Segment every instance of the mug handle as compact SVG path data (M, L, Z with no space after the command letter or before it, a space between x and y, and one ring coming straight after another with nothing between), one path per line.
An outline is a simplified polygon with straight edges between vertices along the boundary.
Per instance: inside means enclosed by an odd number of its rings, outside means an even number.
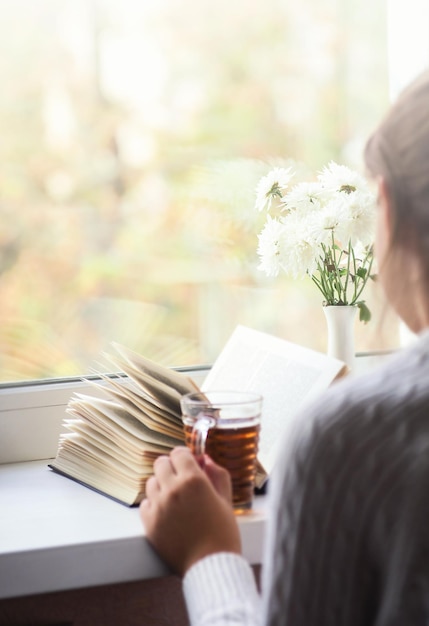
M209 430L215 425L216 421L214 418L205 414L200 414L194 424L192 432L192 449L193 453L201 467L204 467L204 458L207 438Z

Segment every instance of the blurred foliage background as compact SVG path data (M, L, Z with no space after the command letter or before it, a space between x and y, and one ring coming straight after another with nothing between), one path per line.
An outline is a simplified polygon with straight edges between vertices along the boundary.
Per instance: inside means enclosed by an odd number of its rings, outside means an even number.
M269 280L257 270L257 237L262 217L254 212L254 189L261 175L275 164L294 160L303 172L315 172L332 159L361 170L362 145L388 105L385 0L373 0L370 8L357 0L232 0L0 0L0 79L3 88L0 93L0 380L7 381L87 374L111 341L118 341L166 365L211 363L238 322L320 349L326 349L326 328L319 297L310 281ZM357 325L358 350L396 346L396 321L385 317L382 297L376 286L367 293L375 318L368 326Z

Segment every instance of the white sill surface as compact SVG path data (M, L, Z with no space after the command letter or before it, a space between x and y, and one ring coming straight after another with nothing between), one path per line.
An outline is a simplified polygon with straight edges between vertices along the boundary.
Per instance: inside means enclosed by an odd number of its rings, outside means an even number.
M5 598L152 578L169 574L168 570L153 551L146 539L137 508L129 508L53 472L47 467L49 460L0 465L0 598ZM252 565L261 562L265 515L266 496L257 496L255 500L253 512L238 517L242 539L244 555Z

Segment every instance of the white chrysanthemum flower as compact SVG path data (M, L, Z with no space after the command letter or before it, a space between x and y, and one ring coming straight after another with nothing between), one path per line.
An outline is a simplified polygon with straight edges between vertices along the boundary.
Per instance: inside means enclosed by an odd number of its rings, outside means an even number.
M267 276L277 276L281 268L280 262L282 231L283 233L283 226L279 220L272 218L268 215L264 228L258 236L258 244L257 253L260 258L260 262L258 269L266 273Z
M309 213L320 209L321 203L320 199L321 185L317 182L303 182L295 185L281 200L282 208L284 211L293 210L299 211L300 214L304 216Z
M318 216L318 225L321 230L330 230L337 233L338 229L343 222L347 214L345 208L342 203L341 203L334 200L326 203L322 208Z
M367 191L368 186L364 177L357 172L343 165L340 165L332 161L323 170L317 177L326 193L331 194L334 190L346 194L355 191Z
M342 199L342 209L343 217L338 227L337 232L339 238L344 242L350 241L353 247L360 241L363 245L368 245L372 243L374 239L375 225L375 200L373 195L368 192L357 192L348 195Z
M317 261L321 252L320 245L320 231L313 227L313 219L301 219L296 213L292 213L282 220L283 226L280 254L280 263L281 267L286 274L295 278L303 277L308 274L312 274L315 270L317 265Z
M340 219L336 228L336 237L341 241L343 246L347 247L349 239L354 246L359 240L368 245L374 238L375 210L375 197L370 191L367 182L363 176L347 167L331 162L317 177L323 188L321 196L326 203L327 210L334 216L336 211Z
M279 199L282 198L284 192L293 176L290 168L282 168L276 167L259 181L256 190L256 195L255 208L260 211L266 210L270 209L273 197L277 196Z

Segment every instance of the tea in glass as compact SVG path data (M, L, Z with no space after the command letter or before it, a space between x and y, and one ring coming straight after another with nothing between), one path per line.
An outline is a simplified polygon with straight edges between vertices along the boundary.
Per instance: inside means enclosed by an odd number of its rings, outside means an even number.
M214 461L229 471L231 477L233 494L233 507L237 511L250 509L252 505L257 463L257 459L262 403L262 398L259 394L248 392L212 391L210 392L188 394L181 399L182 415L187 445L198 458L203 458L204 453L208 454Z

